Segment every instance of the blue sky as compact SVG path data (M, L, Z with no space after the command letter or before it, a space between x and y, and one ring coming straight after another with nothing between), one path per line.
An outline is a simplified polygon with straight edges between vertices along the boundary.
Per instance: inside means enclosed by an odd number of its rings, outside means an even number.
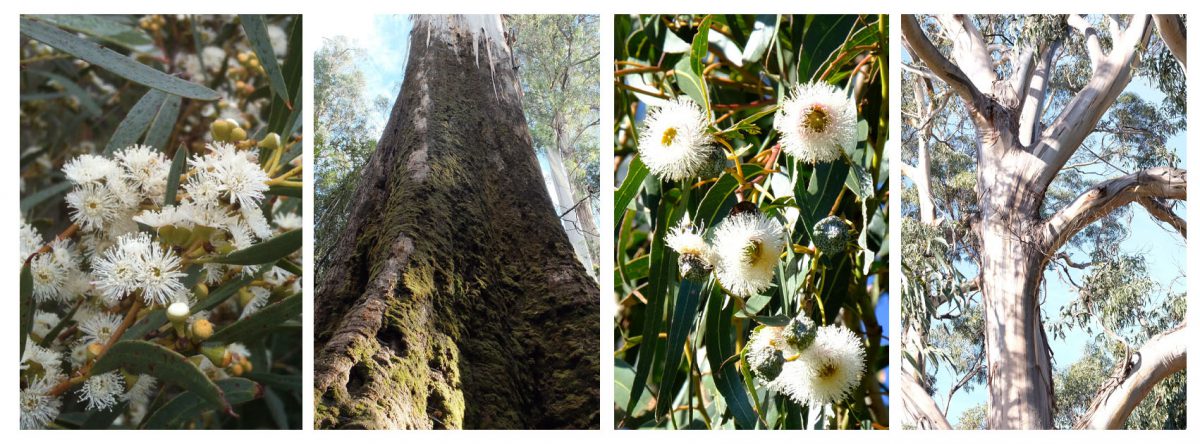
M383 96L387 98L389 106L387 110L371 113L375 124L376 138L380 135L386 122L390 108L398 94L408 56L408 38L412 23L406 15L364 15L359 16L339 15L334 19L322 21L321 26L315 27L319 45L323 46L326 40L338 36L343 36L349 39L352 47L360 48L362 52L359 58L359 67L363 71L367 86L366 97L373 98Z
M1144 254L1146 268L1152 278L1163 286L1172 285L1171 291L1186 291L1186 281L1177 277L1184 276L1186 263L1186 241L1172 229L1151 218L1142 208L1136 206L1132 212L1131 226L1137 228L1129 230L1129 236L1120 246L1122 252L1132 254ZM1077 361L1088 351L1086 346L1090 336L1080 330L1068 330L1064 339L1050 339L1056 369L1063 369ZM1058 274L1052 271L1044 275L1047 289L1043 312L1044 320L1048 323L1059 320L1060 307L1078 297L1072 288L1062 282ZM987 386L980 386L972 391L960 391L956 393L947 415L952 424L956 424L962 412L968 408L987 402ZM1163 99L1162 93L1142 79L1135 79L1126 90L1139 95L1148 102L1157 103ZM945 407L945 394L958 379L944 371L938 374L937 392L934 397L940 407ZM1181 165L1186 165L1186 131L1182 131L1168 140L1168 145L1181 159ZM1084 261L1088 259L1083 252L1067 249L1076 261ZM1178 215L1186 219L1186 206L1175 209ZM1072 275L1077 281L1086 273L1072 269ZM1165 295L1154 295L1153 303L1161 302Z

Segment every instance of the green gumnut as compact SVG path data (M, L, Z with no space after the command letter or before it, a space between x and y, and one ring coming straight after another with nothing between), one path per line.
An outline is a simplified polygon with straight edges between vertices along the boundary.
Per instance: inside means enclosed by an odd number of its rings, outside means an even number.
M817 222L813 228L813 242L816 247L824 253L829 254L838 254L846 250L846 247L853 238L852 229L846 221L837 216L829 216Z

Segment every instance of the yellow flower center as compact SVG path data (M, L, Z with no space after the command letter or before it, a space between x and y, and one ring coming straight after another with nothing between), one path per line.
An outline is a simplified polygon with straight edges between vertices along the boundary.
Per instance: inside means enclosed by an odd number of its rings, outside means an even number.
M835 365L828 363L826 363L818 370L817 375L820 378L828 378L832 376L836 373L837 369Z
M830 115L824 108L819 105L815 105L807 109L803 117L802 122L804 127L818 134L825 132L830 123Z
M677 136L677 131L675 127L671 127L666 129L663 133L661 141L664 146L671 146Z
M743 252L745 261L752 265L756 264L760 259L762 248L762 241L754 239L747 244Z

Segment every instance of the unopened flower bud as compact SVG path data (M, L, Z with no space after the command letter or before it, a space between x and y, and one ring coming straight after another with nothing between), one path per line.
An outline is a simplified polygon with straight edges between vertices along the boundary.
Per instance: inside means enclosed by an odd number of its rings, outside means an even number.
M182 337L185 335L185 330L187 318L190 316L190 310L186 303L182 302L176 302L167 307L167 317L175 329L177 336Z
M783 331L783 337L798 351L802 352L808 348L813 342L816 336L817 330L815 323L804 314L800 314L795 318L790 321Z
M204 341L211 337L213 333L213 326L211 322L206 319L198 319L191 324L191 328L192 338L196 341Z
M231 364L233 359L232 355L224 345L216 345L210 346L206 345L201 347L201 353L211 361L215 367L226 368Z
M269 133L260 141L259 146L268 149L275 149L281 146L281 141L279 135L273 132Z
M844 251L849 243L853 238L852 230L849 224L838 216L829 216L817 222L813 228L813 243L821 252L832 255L838 254Z

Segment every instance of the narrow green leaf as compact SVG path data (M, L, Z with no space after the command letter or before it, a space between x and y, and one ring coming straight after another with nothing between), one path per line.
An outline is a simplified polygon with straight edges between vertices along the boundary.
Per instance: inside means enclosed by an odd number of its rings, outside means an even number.
M289 259L283 258L275 265L278 267L295 275L299 276L303 274L302 267Z
M63 181L44 188L22 199L20 203L21 212L24 213L32 209L38 205L71 189L74 184L69 181Z
M208 341L227 344L237 342L244 342L263 337L268 332L272 330L285 321L296 318L300 315L303 297L297 296L289 296L278 302L267 306L256 312L219 330Z
M20 335L20 352L23 357L26 343L32 328L36 304L32 294L32 289L33 285L30 265L27 263L22 266L20 273Z
M800 208L799 217L804 230L797 230L798 233L804 233L811 239L813 225L821 219L828 216L842 188L846 182L849 168L847 163L840 161L816 164L807 183L798 179L794 194Z
M708 56L709 32L712 25L713 15L707 15L702 20L692 41L690 51L691 72L699 75L703 73L705 65L703 59Z
M686 203L677 205L669 196L664 196L659 202L658 213L659 217L656 222L650 249L650 278L644 295L648 301L644 312L642 337L646 338L638 350L638 358L636 364L637 371L631 389L631 397L627 406L627 411L631 410L637 403L651 371L653 362L657 360L660 342L657 337L662 330L664 308L670 295L671 282L676 278L677 261L676 256L665 244L665 236L686 211ZM680 201L687 202L686 193ZM659 398L658 402L671 402Z
M761 59L767 49L771 46L776 34L777 24L780 17L776 15L765 14L756 16L754 30L750 35L746 43L743 53L743 60L748 63L754 63Z
M302 380L301 375L297 374L286 375L256 372L252 372L245 375L248 378L264 385L290 392L300 392L302 389Z
M738 181L732 174L722 174L716 183L711 186L703 198L697 210L693 221L703 225L706 229L714 227L728 212L736 202L735 192L739 185ZM748 177L759 174L763 171L760 166L749 164L744 164L742 171Z
M680 363L682 362L683 348L687 341L689 333L696 319L700 293L704 283L689 279L684 279L681 283L676 298L673 311L668 328L667 345L664 361L663 374L661 379L659 401L656 408L656 417L661 418L670 413L674 407L671 401L680 387L677 381Z
M152 89L142 96L120 123L110 138L105 150L105 155L111 155L117 150L136 144L146 132L152 121L157 115L163 103L168 95L160 90Z
M232 415L233 413L221 390L195 365L182 355L157 344L141 341L119 341L94 363L93 374L99 374L118 369L122 369L135 374L149 374L164 382L178 385L194 395L209 406Z
M130 49L135 49L155 43L152 38L139 28L118 21L106 15L55 15L33 15L38 19L48 23L52 23L65 29L82 33Z
M121 77L157 90L161 90L185 97L208 101L220 99L220 94L203 86L180 79L138 62L131 58L108 49L53 26L31 18L20 18L20 32L30 38L108 70Z
M161 104L150 125L144 140L144 144L155 148L160 151L165 151L167 143L174 128L180 111L182 101L182 97L168 94Z
M293 197L299 198L302 197L302 188L295 187L272 185L264 194Z
M226 264L245 265L252 265L263 264L284 258L300 248L303 237L303 229L295 229L278 235L272 238L246 248L232 252L224 256L214 258L210 262Z
M802 49L796 51L803 55L798 59L797 74L799 79L810 80L814 79L821 74L820 68L834 53L842 44L852 32L854 23L858 17L853 15L845 15L841 16L833 16L827 19L810 18L811 22L803 34Z
M708 92L706 83L698 72L692 71L692 65L689 59L680 59L674 68L676 83L679 88L708 114L710 107L708 96Z
M758 419L757 413L753 410L736 366L737 360L733 340L737 332L730 327L733 310L732 304L725 304L726 300L718 286L714 285L709 295L705 318L706 327L704 333L708 360L716 387L726 402L738 429L754 429Z
M614 195L614 211L616 215L615 225L619 225L627 207L630 203L641 191L642 185L650 171L638 157L634 157L630 163L624 180Z
M89 117L96 117L101 114L101 110L91 95L77 84L74 80L65 77L56 73L37 70L30 70L25 72L41 76L49 80L55 81L58 85L62 86L68 94L77 98L81 107Z
M164 205L168 206L176 204L176 198L182 174L186 168L187 162L188 151L185 145L180 144L177 149L168 173L166 190L165 194Z
M290 103L287 86L271 43L263 15L240 15L242 27L250 44L267 74L270 82L270 87L275 94Z
M210 405L203 403L203 399L194 392L189 391L178 395L147 416L140 426L144 429L177 429L183 426L186 422L211 409ZM226 400L232 405L242 404L260 398L262 394L262 387L258 384L245 378L227 378L216 382L216 387L223 392Z

